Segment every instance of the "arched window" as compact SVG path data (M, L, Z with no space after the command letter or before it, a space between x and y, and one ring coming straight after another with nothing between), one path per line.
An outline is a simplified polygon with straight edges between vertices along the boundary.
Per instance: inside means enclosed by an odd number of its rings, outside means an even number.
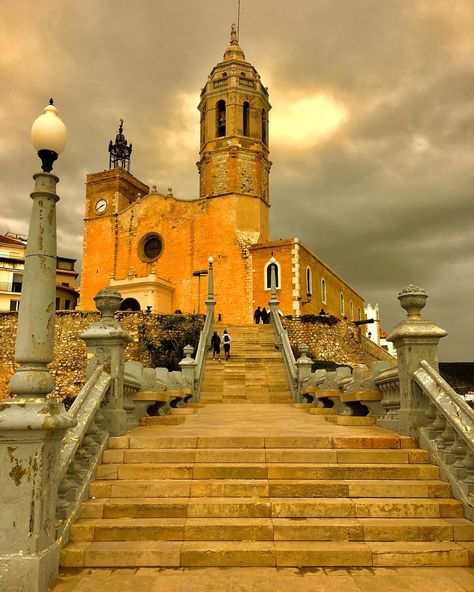
M226 135L226 104L224 100L219 100L216 105L216 137L222 137Z
M321 281L321 300L323 304L327 304L327 297L326 282L324 278L322 278Z
M265 266L264 271L264 290L271 290L271 271L273 266L275 268L276 282L276 286L277 290L281 288L281 267L277 260L273 263L270 261L268 261Z
M360 322L361 318L361 310L359 306L357 310L358 314L358 319Z
M342 317L346 316L345 315L345 304L344 297L343 293L340 293L340 312Z
M246 136L250 136L250 106L249 102L245 101L243 104L243 135Z
M261 114L261 129L262 141L266 146L267 142L267 120L266 113L264 109L262 109Z
M353 302L354 301L350 300L350 319L351 321L354 320L354 309Z
M312 291L312 273L311 268L307 265L306 272L306 293L307 297L311 297L313 292Z

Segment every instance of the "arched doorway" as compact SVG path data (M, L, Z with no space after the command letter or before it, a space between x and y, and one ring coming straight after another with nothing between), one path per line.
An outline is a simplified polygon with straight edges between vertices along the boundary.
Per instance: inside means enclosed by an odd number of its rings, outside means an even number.
M124 311L139 311L141 310L139 302L136 299L132 298L127 298L122 301L119 310Z

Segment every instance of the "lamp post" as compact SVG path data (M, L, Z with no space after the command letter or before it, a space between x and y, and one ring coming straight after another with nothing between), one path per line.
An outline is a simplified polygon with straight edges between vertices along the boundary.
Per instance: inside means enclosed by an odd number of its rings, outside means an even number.
M65 430L75 424L65 413L63 404L46 397L53 389L54 383L48 367L53 358L55 314L56 259L56 185L59 179L51 173L54 162L65 147L66 129L51 99L49 104L32 126L32 141L42 162L42 172L34 174L35 186L31 197L33 201L26 252L24 278L18 317L15 358L19 366L10 382L10 390L15 396L2 402L0 409L0 473L2 481L0 487L0 530L5 536L0 539L0 589L5 592L19 591L44 592L57 575L59 559L59 546L55 540L55 517L57 493L58 455Z
M198 314L200 314L200 305L201 285L201 277L203 276L207 276L208 274L208 270L197 270L192 273L193 277L198 277Z
M208 294L206 302L206 304L209 302L215 303L214 292L214 274L213 263L214 261L212 256L211 255L208 259Z

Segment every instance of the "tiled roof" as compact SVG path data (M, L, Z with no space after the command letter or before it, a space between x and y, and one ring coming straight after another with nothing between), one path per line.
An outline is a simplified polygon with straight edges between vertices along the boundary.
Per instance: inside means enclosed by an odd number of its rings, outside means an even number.
M0 235L0 243L7 244L11 244L15 245L24 246L24 244L21 240L17 239L16 239L2 235Z

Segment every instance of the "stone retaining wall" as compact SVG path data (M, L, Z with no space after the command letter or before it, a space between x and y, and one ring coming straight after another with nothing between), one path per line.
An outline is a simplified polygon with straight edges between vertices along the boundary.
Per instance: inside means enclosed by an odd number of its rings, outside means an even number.
M96 322L100 316L98 312L80 311L62 311L56 313L56 328L54 358L51 367L55 380L55 395L62 399L66 397L75 397L85 382L86 352L85 344L79 337L91 323ZM140 312L119 312L116 316L124 328L129 332L133 339L126 350L126 358L140 361L146 366L152 366L151 358L159 349L162 341L178 343L199 333L203 324L203 317L196 315L159 315ZM15 369L14 355L17 319L17 312L1 312L0 317L0 400L8 395L8 383ZM198 343L191 343L195 348ZM182 353L178 356L183 357Z
M326 361L353 367L358 364L365 364L369 366L374 360L388 360L395 364L395 359L368 339L361 335L359 328L353 323L346 320L336 322L334 318L317 320L318 319L308 320L303 317L285 317L281 319L288 334L290 342L297 358L297 344L304 343L309 346L308 356L315 361Z

